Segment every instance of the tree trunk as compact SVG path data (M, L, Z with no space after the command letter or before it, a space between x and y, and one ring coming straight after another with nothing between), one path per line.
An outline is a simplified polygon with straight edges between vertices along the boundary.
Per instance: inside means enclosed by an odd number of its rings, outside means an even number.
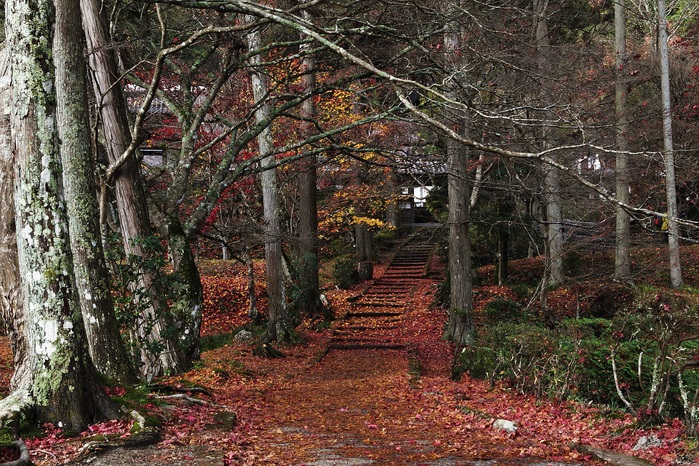
M180 369L185 370L191 368L192 362L200 357L200 332L202 317L203 295L203 289L193 253L179 218L175 215L170 215L167 220L169 250L173 267L173 273L175 284L171 298L173 299L172 312L174 327L178 340L177 345L179 353Z
M316 169L317 159L316 155L309 155L299 161L299 250L298 273L301 296L299 306L308 316L319 316L323 311L323 306L320 299L318 247L317 242L318 219L317 214L317 174ZM311 53L311 43L305 43L299 48L302 56L301 69L301 83L304 93L310 95L316 87L315 59ZM314 131L315 108L313 97L309 97L301 105L300 114L301 118L300 131L302 137L306 138L312 135ZM303 10L302 15L304 20L311 22L312 18L309 10Z
M448 213L449 235L449 245L448 258L450 278L450 307L449 318L445 337L458 345L467 345L473 342L475 335L475 330L472 317L472 286L470 248L469 217L469 208L470 198L466 183L468 156L468 149L457 141L449 140L447 144L448 188L449 209Z
M373 278L372 244L372 235L367 225L361 223L354 226L355 232L356 247L357 269L359 280L368 280Z
M508 226L500 224L497 228L497 275L498 285L502 286L506 283L508 276L508 257L509 237Z
M680 259L678 212L677 205L672 126L672 114L670 94L670 78L667 21L665 7L665 0L658 0L658 17L659 45L661 72L661 88L663 115L664 159L668 224L668 244L670 263L670 272L671 288L681 288L683 283Z
M110 291L108 271L104 260L94 179L95 167L90 150L89 122L87 111L87 83L85 74L84 39L80 25L73 24L56 36L55 56L64 62L66 66L56 68L56 92L65 97L58 101L57 112L58 135L61 141L60 154L63 167L63 180L69 217L69 227L76 285L92 360L98 372L111 381L124 385L136 382L136 376L128 358L121 336Z
M616 157L616 200L628 206L630 199L630 193L627 145L628 128L627 107L626 57L626 13L625 0L616 0L615 5L615 37L616 59L615 105L616 119L616 143L618 151ZM631 283L632 279L631 274L630 249L631 238L630 225L630 216L624 208L616 206L616 215L615 262L614 278L619 281Z
M270 166L275 162L272 154L274 148L273 139L270 126L266 126L258 136L258 146L260 154L265 157L259 163L264 170L260 176L263 194L263 205L265 225L265 250L267 279L268 311L269 319L268 323L267 340L287 343L291 337L291 331L288 315L285 293L281 235L281 227L278 210L276 170ZM269 122L272 116L271 102L267 99L268 85L267 76L257 68L261 62L261 56L255 53L250 59L252 68L251 77L254 99L258 106L256 113L256 119L258 123ZM253 52L259 52L262 48L262 39L260 31L252 30L247 37L249 49Z
M56 85L54 72L73 65L63 52L75 38L68 32L80 28L74 23L80 16L77 0L56 0L55 4L46 0L13 0L6 3L6 28L8 49L12 51L11 64L12 106L11 123L13 151L15 155L15 200L18 253L30 364L33 378L30 393L32 406L39 422L52 423L67 430L82 431L91 423L117 414L99 383L96 371L89 358L84 326L76 294L69 234L61 176L63 169L59 153L59 140L56 125L56 104L69 97L56 92L63 87Z
M244 254L244 259L247 270L247 286L249 303L248 308L248 316L252 323L255 325L259 324L261 319L259 311L257 307L257 300L255 288L255 280L254 263L251 255L247 247L246 248Z
M543 197L545 205L546 219L547 261L546 280L548 289L556 286L563 282L565 278L563 266L563 235L561 205L561 195L560 174L558 169L545 164L544 169L544 182Z
M544 180L543 185L543 198L545 206L546 216L547 264L545 279L544 293L550 288L556 286L564 281L563 256L563 235L561 205L561 193L560 174L558 169L546 164L543 168ZM534 0L534 19L539 73L543 76L549 76L548 50L550 46L547 21L547 10L548 0ZM542 127L541 143L543 148L549 147L549 132L545 122ZM544 98L546 91L545 86L539 91ZM543 115L544 121L547 116Z
M0 269L0 305L4 326L9 336L13 355L13 365L14 371L10 385L11 391L29 390L32 380L28 357L25 322L22 305L23 301L21 293L15 223L14 194L14 157L12 152L10 126L11 98L10 78L7 48L3 48L0 57L0 104L2 108L2 115L0 119L0 264L4 264Z
M469 226L470 218L470 197L467 184L467 166L469 159L469 148L457 141L448 138L447 145L448 218L449 230L449 249L448 254L450 290L450 309L445 338L461 346L471 344L475 337L475 329L472 314L472 295L471 252ZM458 72L463 58L461 48L461 30L454 22L444 37L444 47L448 62L447 69L454 71L449 83L452 88L449 95L457 101L460 87ZM446 109L449 126L455 128L461 134L468 134L467 125L462 114L462 109ZM449 16L457 13L457 6L449 2L447 7Z
M396 167L390 167L385 170L387 177L387 198L388 200L386 208L386 222L394 228L398 227L400 222L399 219L399 199L401 195L400 187L398 184Z
M126 110L126 102L118 84L119 76L115 51L110 41L96 0L82 0L81 4L84 30L88 41L88 61L93 74L93 83L103 129L106 149L110 163L114 163L129 146L131 139ZM158 288L159 271L142 268L138 272L138 282L133 286L142 301L139 306L143 309L140 318L141 325L132 331L132 343L135 347L140 364L141 375L148 380L161 374L181 372L187 364L181 365L177 357L177 346L172 340L163 338L163 331L167 326L163 319L166 312L165 303L163 290ZM143 258L148 254L142 246L143 240L153 236L138 161L131 157L115 172L114 189L122 238L126 255ZM163 349L155 354L152 350L155 345Z

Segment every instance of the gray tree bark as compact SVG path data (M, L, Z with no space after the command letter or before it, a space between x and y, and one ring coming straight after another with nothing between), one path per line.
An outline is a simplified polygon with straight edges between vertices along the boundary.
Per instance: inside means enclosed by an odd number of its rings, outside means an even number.
M544 179L543 186L543 197L546 213L545 226L547 246L547 265L544 296L547 288L556 286L564 281L563 256L563 234L561 204L561 189L560 174L558 169L549 165L544 165L543 170ZM539 65L539 72L543 79L549 75L548 50L550 45L548 29L547 14L548 0L534 0L534 16L535 36ZM544 148L549 146L549 132L544 123L541 138ZM546 90L544 85L542 93Z
M663 112L664 160L668 224L668 245L670 264L670 274L671 288L682 288L683 282L680 258L678 212L677 203L675 170L672 125L672 114L670 94L670 78L667 22L665 0L658 0L658 8L659 54L661 69L661 96Z
M18 258L32 380L27 399L39 422L50 422L69 430L82 431L90 422L117 415L98 381L97 372L90 361L81 312L77 301L67 215L61 176L63 168L59 152L56 105L68 96L58 93L55 71L71 65L61 50L72 41L69 31L78 28L79 8L77 0L13 0L6 3L6 29L8 50L12 50L11 59L12 112L10 118L13 150L15 157L15 211Z
M114 383L129 384L136 381L136 375L131 365L124 346L115 314L109 284L109 277L103 253L96 194L97 190L94 182L95 166L91 153L87 97L87 84L85 71L84 38L79 24L75 24L56 35L54 56L65 64L56 68L56 93L65 97L58 101L57 112L58 135L61 141L60 154L63 167L63 180L69 217L69 227L74 265L76 286L86 331L92 361L99 373ZM80 11L74 11L75 16L79 18Z
M449 248L448 255L450 290L450 309L445 338L459 345L469 345L475 340L475 330L472 314L472 280L470 235L469 231L470 213L470 196L467 183L467 166L470 156L470 148L453 139L447 139L448 220L449 228ZM461 87L458 81L463 58L461 56L461 33L459 25L455 23L450 25L444 37L444 46L447 62L447 70L451 72L449 97L455 101L460 100L459 91ZM463 109L451 109L449 103L445 113L448 119L448 124L458 134L468 136L468 124L463 115ZM458 6L448 1L447 18L458 13Z
M625 0L616 0L614 4L615 10L615 30L616 72L615 95L616 130L616 143L618 152L616 156L616 200L629 206L630 194L628 158L628 132L627 99L626 64L627 60L626 49L626 11ZM617 205L616 213L615 263L614 279L624 282L632 282L630 254L631 235L630 226L630 214L623 208Z
M21 291L16 236L14 198L14 158L11 141L10 114L12 108L8 52L4 44L0 56L0 103L2 110L0 121L0 261L3 265L0 269L0 309L10 341L13 354L13 366L14 370L10 385L12 391L28 391L32 383L31 370L29 365L23 302Z
M110 163L116 162L131 144L131 137L126 110L126 102L118 84L119 76L115 51L111 42L96 0L85 0L80 2L83 16L83 25L88 43L88 61L93 74L93 85L103 130L106 149ZM138 273L139 280L133 287L148 293L138 293L139 299L147 301L140 303L143 309L139 318L139 323L132 333L132 343L136 349L136 357L140 362L140 375L148 380L165 373L179 373L191 366L189 362L179 360L177 343L164 337L163 333L170 324L164 319L167 309L163 297L167 294L155 285L160 282L158 271L142 268ZM147 254L143 247L143 240L153 235L138 162L132 157L126 160L115 173L113 182L121 233L126 255L144 258ZM156 345L162 348L158 353L151 350Z
M319 273L319 264L317 240L318 228L317 201L317 174L316 170L317 158L314 154L305 157L298 162L299 172L299 263L298 267L299 285L302 294L300 306L309 316L316 316L322 313L323 306L320 300ZM301 82L304 93L312 93L316 86L315 63L315 58L311 53L311 43L305 43L299 48L302 55L301 70ZM300 129L302 137L310 137L314 132L315 105L311 96L301 104L300 112L301 120ZM312 22L312 16L308 10L303 10L302 16L305 21Z
M268 312L269 318L268 323L267 340L281 342L289 342L291 335L291 331L285 294L281 232L278 208L276 171L272 166L274 162L273 152L274 148L273 136L269 124L258 134L258 148L261 155L267 155L259 162L263 170L260 176L262 187L265 230L265 253L267 278ZM267 99L267 95L269 87L267 77L259 68L262 59L259 53L263 45L262 34L258 29L253 29L246 35L250 51L257 52L250 57L252 86L254 99L257 105L256 118L258 123L270 122L272 117L272 103Z

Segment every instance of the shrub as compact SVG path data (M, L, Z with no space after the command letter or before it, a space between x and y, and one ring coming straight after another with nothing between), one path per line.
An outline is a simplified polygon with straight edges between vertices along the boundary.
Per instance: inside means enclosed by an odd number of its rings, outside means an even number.
M572 398L615 406L621 405L614 382L614 374L610 360L614 346L618 378L624 379L623 388L630 398L637 403L643 401L642 391L643 379L639 380L636 374L639 352L649 342L632 338L619 342L611 321L598 318L564 320L557 329L550 329L540 324L528 322L519 322L515 319L503 320L487 327L479 335L476 345L466 348L460 355L455 365L454 376L466 372L473 377L491 380L504 379L521 391L560 398ZM646 360L642 363L645 372L650 361Z
M510 321L521 322L524 320L528 320L528 316L525 314L521 304L513 300L500 298L501 299L495 299L487 303L484 307L484 312L489 322L504 321Z
M615 337L617 341L614 347L611 360L616 367L616 390L619 397L629 410L642 420L660 419L684 414L686 422L693 430L699 422L699 403L689 395L698 393L699 381L694 368L699 358L699 324L697 320L699 297L695 293L648 288L639 293L632 307L616 319ZM636 362L637 368L634 373L628 374L619 369L618 362L626 357ZM632 345L629 354L625 356L621 350Z
M556 376L559 359L558 348L559 342L555 333L542 325L530 323L525 324L509 321L503 321L489 327L479 334L477 344L461 353L455 365L455 374L467 372L474 377L486 377L492 380L497 378L509 380L518 390L543 395L558 388L550 384Z
M590 317L600 317L610 319L614 317L617 312L629 307L633 301L634 295L633 290L626 285L617 283L612 283L598 289L587 300L589 304L588 309Z
M339 289L347 289L358 282L358 276L356 268L356 262L354 256L342 256L335 259L333 266L333 271L332 275L333 281Z
M381 252L394 249L398 234L398 230L394 227L388 227L380 230L373 236L373 246L376 251Z

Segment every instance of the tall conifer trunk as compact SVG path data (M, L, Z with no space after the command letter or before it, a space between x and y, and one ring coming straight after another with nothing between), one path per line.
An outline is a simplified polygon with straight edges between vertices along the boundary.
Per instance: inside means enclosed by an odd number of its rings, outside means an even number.
M12 109L8 51L4 47L0 56L0 104L2 111L0 118L0 264L4 264L0 269L0 308L13 353L13 374L10 386L11 391L28 391L31 386L32 377L28 359L28 351L20 281L15 225L14 192L14 159L11 142L10 113Z
M126 111L126 102L118 82L119 76L115 51L109 37L96 0L82 0L83 25L88 42L88 61L93 74L93 85L104 135L105 145L110 163L117 161L130 145L131 138ZM134 286L141 301L138 306L142 309L137 326L132 333L132 342L137 352L136 357L140 362L140 374L147 380L167 372L178 373L190 367L189 362L180 360L177 342L165 337L164 333L170 324L164 318L167 313L164 290L158 288L160 281L160 271L142 268L138 272L138 281ZM149 253L143 248L144 240L154 235L150 223L147 203L143 189L139 164L132 156L115 173L113 183L122 238L126 255L142 258ZM163 349L155 353L148 347L159 346Z
M558 169L546 164L543 168L543 199L546 213L545 226L547 266L544 280L543 299L544 314L548 313L545 296L548 289L556 286L564 281L563 256L563 232L561 204L561 188L560 173ZM538 71L544 84L550 74L549 55L550 44L547 18L548 0L534 0L534 23L538 65ZM540 145L543 150L550 146L550 132L546 122L546 114L541 111L543 120L540 133ZM543 101L547 96L547 87L545 83L539 91Z
M672 125L672 114L670 90L670 78L667 21L665 7L665 0L658 0L658 11L659 51L661 70L661 96L663 112L664 160L667 208L668 227L668 244L670 267L670 280L672 288L680 288L683 284L679 245L679 232L677 200Z
M323 306L320 300L319 279L319 266L317 236L318 232L317 197L317 174L316 169L317 159L316 155L309 155L299 161L299 259L298 272L301 291L301 307L308 315L315 316L322 312ZM299 48L302 55L301 70L302 74L301 81L304 93L310 94L314 91L316 84L315 59L311 52L311 43L305 43ZM306 138L312 135L314 131L315 105L312 97L308 97L301 105L301 117L300 130L302 137ZM302 15L304 20L310 22L312 18L309 10L303 10Z
M79 27L67 27L61 35L57 35L55 56L63 57L66 66L56 67L56 92L62 96L57 105L57 124L60 141L60 154L63 165L63 180L69 217L69 225L77 291L81 307L92 360L99 373L116 383L127 384L136 382L136 376L128 358L119 330L109 285L109 277L103 253L95 184L94 180L95 166L91 153L89 128L84 51L84 37ZM58 40L62 37L69 40Z
M469 230L470 214L470 198L467 181L468 174L467 167L471 150L457 140L447 139L447 155L449 247L448 255L450 291L450 308L445 337L458 345L468 345L474 341L475 331L472 314L472 282L470 234ZM459 101L461 87L459 72L463 58L461 47L461 29L455 17L459 15L458 5L448 2L446 9L451 22L448 30L444 37L444 46L447 63L447 70L453 72L449 82L450 90L448 96L455 101ZM445 114L448 119L447 124L458 133L468 136L468 124L463 115L463 108L447 108Z
M287 342L291 339L291 331L285 294L282 251L281 230L278 208L276 171L273 167L274 159L273 152L274 148L273 137L270 126L268 125L258 134L258 150L262 157L260 164L263 170L260 177L262 187L265 230L265 251L267 278L268 310L269 315L267 337L270 341ZM263 44L261 31L254 29L248 33L247 38L249 48L254 54L250 59L252 67L251 76L254 99L258 107L256 111L256 119L258 123L270 122L272 117L272 103L266 98L269 88L267 77L262 71L257 69L262 61L260 54Z
M64 68L74 66L66 51L74 46L71 31L79 30L79 6L77 0L11 0L5 3L7 44L12 53L10 62L12 94L11 130L13 151L15 156L15 212L19 266L30 368L32 377L28 401L39 422L49 422L69 430L80 431L96 420L117 415L109 399L99 385L97 374L90 360L80 307L77 300L67 214L61 175L64 168L61 163L57 126L57 102L65 102L67 97L56 83L56 68L60 77Z
M616 122L616 143L618 152L616 156L616 198L618 202L628 205L630 200L629 170L628 165L627 142L629 125L628 124L627 110L626 55L626 11L625 0L615 0L615 38L616 60L615 104ZM631 243L630 216L622 206L616 206L616 215L615 262L614 279L624 282L631 282L630 241Z

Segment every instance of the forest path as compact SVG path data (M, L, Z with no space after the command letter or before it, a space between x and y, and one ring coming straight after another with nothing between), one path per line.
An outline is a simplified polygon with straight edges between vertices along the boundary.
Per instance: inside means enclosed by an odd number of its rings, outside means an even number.
M441 339L445 317L444 311L431 306L438 281L426 271L434 245L416 238L402 247L383 274L357 295L339 318L330 331L306 332L307 343L283 349L285 358L266 359L253 356L249 344L235 343L202 354L204 368L184 378L215 388L211 406L189 406L166 426L164 442L141 449L116 449L71 465L120 466L145 463L154 466L254 466L258 465L321 466L403 465L450 466L573 465L581 456L570 447L570 441L555 440L568 428L566 418L552 414L563 410L508 391L492 390L487 383L466 379L456 383L450 380L453 347ZM238 412L238 426L232 430L212 423L211 414L220 409ZM493 429L493 420L503 417L522 422L523 436ZM588 459L587 466L603 464Z
M443 396L438 385L432 386L433 381L443 381L449 378L448 354L435 355L426 353L424 348L434 348L442 329L436 328L422 336L413 324L430 317L424 298L437 283L428 277L428 266L436 245L430 241L412 240L399 250L382 276L354 299L346 314L336 323L327 354L318 362L263 395L262 404L267 406L265 423L270 427L259 437L266 446L267 459L276 464L325 466L356 465L482 465L564 464L518 457L521 449L513 449L512 436L495 433L488 427L455 426L439 407ZM487 426L493 420L485 420L482 425Z

